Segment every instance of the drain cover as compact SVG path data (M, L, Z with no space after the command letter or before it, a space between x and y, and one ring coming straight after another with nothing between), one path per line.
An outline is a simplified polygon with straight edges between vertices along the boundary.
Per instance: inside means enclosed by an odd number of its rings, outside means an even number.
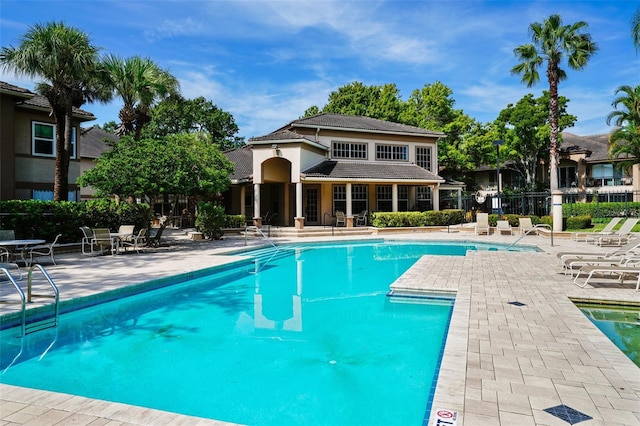
M593 418L583 413L565 405L560 405L549 408L543 410L563 420L572 425L583 421L592 419Z
M511 301L513 302L508 302L508 304L509 304L520 307L522 306L526 306L527 305L523 303L518 301Z

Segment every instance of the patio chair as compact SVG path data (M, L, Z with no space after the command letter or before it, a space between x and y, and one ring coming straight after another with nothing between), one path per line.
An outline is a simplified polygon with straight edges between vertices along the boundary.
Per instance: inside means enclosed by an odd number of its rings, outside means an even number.
M147 244L152 247L158 247L161 243L161 237L166 226L165 223L158 228L152 228L152 229L149 236Z
M580 232L572 233L572 239L576 241L584 240L585 242L594 241L598 238L605 235L609 235L613 233L615 226L624 218L620 217L614 217L609 221L601 231L595 232Z
M358 226L367 226L368 216L368 210L363 210L362 212L355 217L355 225Z
M607 235L600 236L599 238L595 239L596 244L600 246L604 244L612 244L615 242L618 246L622 245L622 241L629 242L633 235L632 230L637 223L640 219L634 218L630 218L625 221L621 226L619 230Z
M584 267L601 265L608 266L606 265L629 266L640 263L640 253L629 252L622 255L603 257L567 258L564 263L565 275L568 274L573 276L574 271L578 271Z
M489 231L490 229L489 224L488 213L477 213L476 216L475 235L477 235L484 234L489 235Z
M53 242L49 244L39 245L34 246L29 248L29 260L28 265L33 265L38 257L50 257L53 264L57 266L54 256L54 248L62 234L58 234L55 238Z
M84 226L79 227L83 235L81 245L82 254L93 254L93 240L94 236L93 232L90 227ZM89 249L89 253L87 253L87 245Z
M532 224L532 222L531 218L527 217L521 217L523 218L518 218L519 224L520 233L526 235L532 234L533 233L538 234L537 228Z
M118 252L118 242L117 238L111 237L109 229L105 228L95 228L91 231L93 231L94 237L91 243L100 249L100 254L104 254L105 250L109 250L113 256Z
M559 252L556 254L559 264L563 266L568 263L568 260L572 258L577 260L593 258L597 259L618 258L623 256L640 248L640 239L632 239L625 245L606 252L580 251Z
M12 253L7 249L3 247L0 247L0 268L4 268L8 271L11 269L16 269L18 273L17 280L21 280L22 276L21 271L19 265L15 263L11 263L10 261L12 257ZM0 274L0 279L2 276Z
M507 220L498 220L497 222L496 231L501 235L504 233L508 233L509 235L513 235L513 230L510 224Z
M148 228L142 228L138 233L134 235L131 239L127 240L121 240L121 244L125 247L125 251L127 246L133 247L133 248L138 254L140 251L140 249L148 243Z
M340 211L336 211L336 221L335 226L337 227L342 226L346 226L346 221L344 212Z

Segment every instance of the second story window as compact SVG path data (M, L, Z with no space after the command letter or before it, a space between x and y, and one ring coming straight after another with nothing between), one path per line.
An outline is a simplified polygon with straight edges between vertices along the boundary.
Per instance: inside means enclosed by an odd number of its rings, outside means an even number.
M367 159L367 144L365 143L332 142L332 158L357 159Z
M408 160L408 147L403 145L383 145L379 144L381 145L376 145L376 160L406 161Z
M425 169L431 171L431 147L425 147L417 146L416 149L416 165Z
M33 122L32 125L32 155L38 156L56 157L56 134L55 125L49 123ZM76 158L76 130L75 126L72 130L71 149L70 158Z

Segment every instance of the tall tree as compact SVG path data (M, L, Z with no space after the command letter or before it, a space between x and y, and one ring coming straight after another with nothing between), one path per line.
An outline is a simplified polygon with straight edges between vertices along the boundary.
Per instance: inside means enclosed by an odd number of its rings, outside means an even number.
M235 136L239 130L233 116L229 113L221 109L203 97L192 99L186 99L176 94L160 102L151 109L150 120L143 132L144 137L157 138L172 134L176 134L184 132L205 134L209 140L223 150L234 148L244 144L243 138Z
M107 101L110 95L102 89L98 56L99 49L93 46L88 36L79 30L61 23L52 22L45 25L37 24L29 28L26 34L21 37L19 46L3 47L0 53L0 67L5 70L33 78L42 78L44 82L37 84L36 91L46 97L49 102L56 125L56 137L55 142L56 152L54 186L54 201L64 201L68 200L68 176L71 148L73 107L79 107L88 101L99 100Z
M567 78L567 74L561 67L565 57L569 68L576 70L584 69L591 57L598 49L590 34L583 31L589 27L583 20L570 25L563 25L560 15L554 14L541 23L535 22L530 25L529 30L533 43L519 46L514 49L514 53L521 62L512 68L511 73L522 75L522 82L531 87L540 80L538 69L546 62L546 74L549 85L550 100L549 105L550 143L550 187L552 191L558 189L558 140L560 131L559 126L558 89L559 82Z
M534 98L532 94L527 94L514 105L510 104L500 112L498 117L494 123L499 130L500 138L506 142L502 148L501 158L513 161L516 170L523 176L527 190L535 190L537 165L549 146L550 133L549 116L549 92L545 90L540 98ZM566 107L568 100L561 95L558 100L559 110L559 123L560 131L573 125L577 118L566 113Z
M609 155L613 158L624 158L622 165L627 171L635 164L640 164L640 86L633 87L625 85L618 88L616 91L617 96L612 103L616 110L610 113L607 118L607 125L612 123L616 126L609 136Z
M123 106L119 113L120 125L117 130L118 136L131 135L137 140L141 138L142 127L150 121L150 110L155 101L178 94L179 86L177 79L166 70L162 69L150 59L137 56L124 59L114 55L108 55L104 60L104 65L107 71L109 84L113 87L115 94L123 100Z

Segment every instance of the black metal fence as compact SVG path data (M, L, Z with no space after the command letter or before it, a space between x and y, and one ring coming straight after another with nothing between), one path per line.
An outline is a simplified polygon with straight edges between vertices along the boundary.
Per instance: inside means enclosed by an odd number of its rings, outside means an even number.
M481 196L474 194L463 195L461 200L463 209L472 220L477 212L527 215L546 216L551 215L552 202L550 192L528 192L530 193L506 194L501 194L498 201L497 194ZM603 191L584 193L567 193L563 195L564 214L570 216L573 204L588 202L596 204L593 215L594 219L607 218L611 209L598 209L597 204L602 203L624 203L619 214L626 216L635 216L638 209L629 205L636 200L640 200L640 192ZM446 206L458 206L458 197L441 197L440 202L441 207Z

